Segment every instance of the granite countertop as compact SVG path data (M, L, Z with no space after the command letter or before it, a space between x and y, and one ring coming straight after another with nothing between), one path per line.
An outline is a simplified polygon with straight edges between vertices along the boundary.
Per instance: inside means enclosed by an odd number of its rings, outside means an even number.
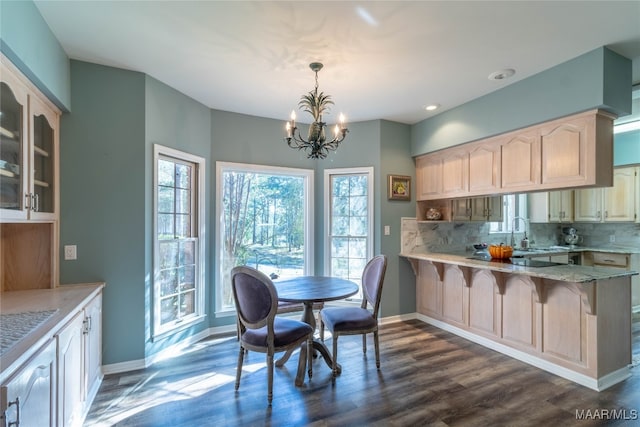
M627 276L637 275L638 272L619 269L615 268L572 265L566 264L542 267L532 267L510 264L505 262L495 261L488 261L468 258L473 255L469 253L401 253L400 256L412 259L431 261L468 267L491 270L514 274L519 274L547 279L570 282L581 283L589 282Z
M611 244L595 247L571 245L558 245L540 248L544 250L540 252L535 252L536 246L532 247L533 251L522 251L525 253L530 253L536 256L541 255L549 254L549 255L566 253L569 252L603 252L608 253L631 254L640 254L640 247L630 247ZM515 248L516 251L519 248Z
M65 285L52 289L0 292L0 327L2 331L2 351L0 357L0 383L4 383L15 371L32 356L56 334L89 302L103 289L105 283L94 283L90 284Z

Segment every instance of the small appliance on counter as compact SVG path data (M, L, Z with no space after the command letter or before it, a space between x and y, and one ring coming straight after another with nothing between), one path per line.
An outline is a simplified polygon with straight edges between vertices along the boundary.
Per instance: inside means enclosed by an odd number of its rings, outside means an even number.
M574 246L582 242L582 236L579 236L576 229L572 227L564 227L562 230L564 243L571 246Z

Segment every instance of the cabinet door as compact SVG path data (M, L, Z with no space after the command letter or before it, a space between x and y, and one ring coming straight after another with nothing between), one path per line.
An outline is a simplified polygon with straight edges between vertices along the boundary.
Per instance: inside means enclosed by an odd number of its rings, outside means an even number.
M44 347L1 387L0 392L1 407L4 412L4 418L5 425L12 425L24 427L34 426L39 427L56 426L56 340L50 340Z
M447 196L465 195L468 194L468 155L466 150L450 150L442 158L442 195Z
M57 359L58 367L58 416L62 426L68 426L79 425L82 415L83 389L83 382L84 378L82 366L83 362L83 323L84 317L83 313L78 313L68 325L57 335L58 347L58 355Z
M489 191L494 191L498 189L500 185L500 146L493 140L477 146L469 152L469 193L479 193Z
M455 199L451 201L452 205L452 221L469 221L471 218L471 199Z
M542 166L541 170L542 184L582 183L586 181L587 175L586 167L587 163L588 143L595 143L595 136L588 137L587 130L594 127L595 115L568 120L564 122L556 121L545 127L541 127L541 144Z
M636 175L636 167L628 167L624 168L614 168L613 187L603 189L603 200L604 222L632 222L636 219L635 204L635 200L638 191L635 187Z
M527 195L527 199L528 217L531 223L546 223L550 222L549 205L549 197L548 192L540 192L538 193L531 193Z
M0 216L4 219L27 219L26 195L28 186L26 171L28 167L27 145L28 127L27 111L28 95L26 87L10 72L3 65L0 69L0 187Z
M417 200L428 200L440 198L442 187L442 159L438 156L432 156L429 155L416 158L416 172L417 182L416 186L417 196Z
M550 222L573 222L573 190L564 190L562 191L552 191L548 193L549 199L549 218Z
M591 189L583 189L575 191L575 222L602 222L602 188L593 188Z
M101 356L102 330L102 295L99 295L90 302L85 309L85 368L84 395L85 399L91 400L97 391L97 388L102 377L101 366L102 360Z
M489 197L484 200L486 204L488 209L488 214L487 221L492 222L503 222L503 196L495 196L493 197Z
M503 189L524 190L535 190L540 181L540 145L537 131L531 131L527 133L510 134L504 138L501 147L501 186Z
M58 149L58 119L56 114L37 98L30 97L30 124L32 139L31 149L30 153L33 177L30 188L32 196L30 214L30 218L37 219L54 219L57 212L57 169L58 161L57 157Z

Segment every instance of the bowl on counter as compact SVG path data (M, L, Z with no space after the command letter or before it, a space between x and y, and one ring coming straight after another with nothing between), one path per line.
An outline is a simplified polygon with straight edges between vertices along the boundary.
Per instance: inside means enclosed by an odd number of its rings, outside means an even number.
M510 258L513 254L513 247L508 246L502 245L489 245L489 252L492 258L499 259L505 259Z

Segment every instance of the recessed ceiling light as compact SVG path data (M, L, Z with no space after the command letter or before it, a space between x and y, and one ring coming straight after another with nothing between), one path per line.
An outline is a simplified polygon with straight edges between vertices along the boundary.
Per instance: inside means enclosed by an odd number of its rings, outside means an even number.
M432 104L425 106L425 110L429 111L433 111L439 108L441 106L438 104Z
M491 73L488 77L489 80L503 80L509 78L515 74L515 70L511 68L507 68Z

